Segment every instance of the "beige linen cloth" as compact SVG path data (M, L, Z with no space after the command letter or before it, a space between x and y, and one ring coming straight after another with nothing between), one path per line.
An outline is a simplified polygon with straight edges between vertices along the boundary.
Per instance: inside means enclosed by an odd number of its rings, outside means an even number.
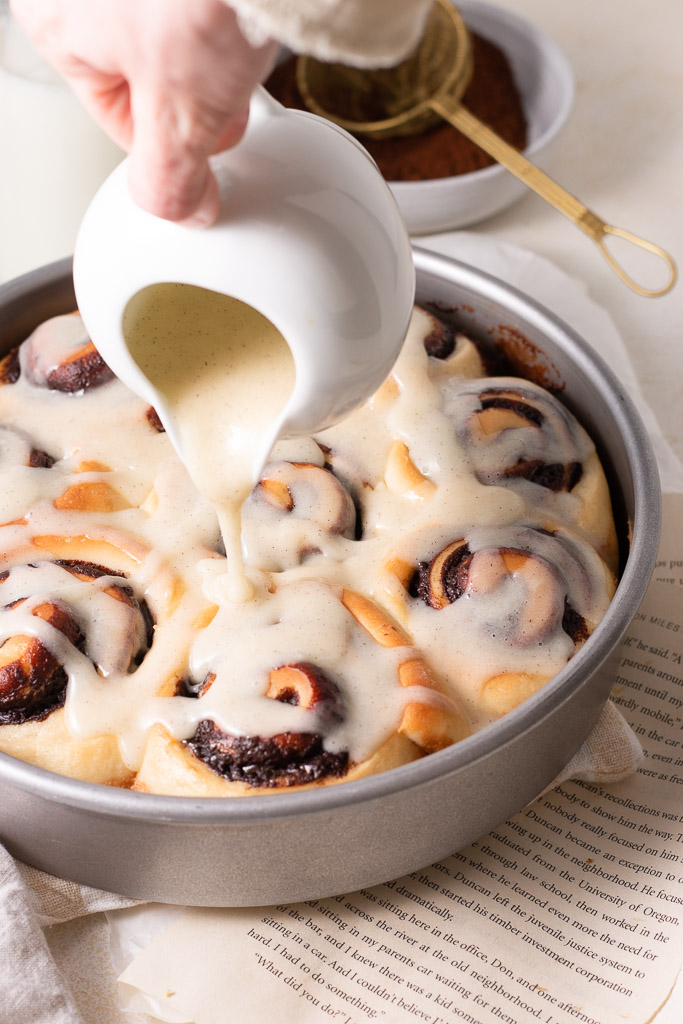
M432 0L223 0L237 12L242 31L257 46L269 38L276 39L293 51L310 53L325 61L342 61L359 66L390 65L396 63L410 52L421 38L422 26Z
M0 1024L82 1024L82 1019L53 960L43 934L45 928L80 916L134 905L136 901L72 883L16 863L0 845ZM655 447L665 490L683 491L683 470L660 433L654 415L642 399L625 347L609 316L589 299L584 285L566 275L554 265L525 250L465 231L420 239L421 245L453 256L498 276L545 304L598 347L611 366L620 366L620 377L638 405ZM571 779L610 784L627 777L637 768L643 755L638 741L617 707L608 701L591 735L552 786Z

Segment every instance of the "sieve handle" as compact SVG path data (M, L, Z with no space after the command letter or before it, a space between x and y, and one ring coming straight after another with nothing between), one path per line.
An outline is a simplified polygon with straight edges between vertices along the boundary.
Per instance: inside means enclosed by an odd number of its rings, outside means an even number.
M430 100L429 104L432 109L477 144L499 163L574 223L596 243L610 266L627 286L640 295L648 297L661 296L670 291L676 281L677 273L675 263L669 254L659 246L638 236L630 231L609 225L542 171L461 105L455 96L444 95ZM653 254L666 264L669 274L667 284L657 289L646 289L632 279L606 247L604 238L609 235L617 236L634 245Z

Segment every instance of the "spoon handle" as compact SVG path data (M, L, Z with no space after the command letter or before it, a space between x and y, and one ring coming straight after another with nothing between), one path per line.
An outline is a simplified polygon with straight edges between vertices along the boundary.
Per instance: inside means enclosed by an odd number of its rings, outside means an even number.
M662 296L672 289L677 277L676 267L670 255L659 246L636 235L630 231L609 225L493 131L459 103L455 97L446 95L430 100L431 108L484 150L499 163L574 223L596 243L609 264L625 284L638 294L648 297ZM657 256L667 265L669 272L667 283L658 289L648 289L636 283L616 260L605 244L606 235L616 236Z

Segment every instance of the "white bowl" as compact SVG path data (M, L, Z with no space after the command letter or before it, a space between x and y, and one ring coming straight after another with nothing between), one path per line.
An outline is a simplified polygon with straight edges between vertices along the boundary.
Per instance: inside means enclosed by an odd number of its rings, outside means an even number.
M525 154L532 162L545 169L552 146L568 118L574 98L574 75L567 57L553 40L535 26L517 15L479 0L460 0L457 5L469 29L499 46L509 59L528 123L528 143ZM389 182L410 234L415 235L465 227L498 213L525 195L529 189L499 164L470 173L419 182Z

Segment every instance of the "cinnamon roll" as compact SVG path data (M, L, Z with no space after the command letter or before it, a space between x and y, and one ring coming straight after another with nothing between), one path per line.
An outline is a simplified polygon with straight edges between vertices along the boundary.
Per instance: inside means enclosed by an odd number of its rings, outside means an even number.
M105 679L109 674L134 671L151 644L153 625L149 610L118 571L88 562L58 560L29 562L14 566L0 574L0 637L0 750L57 772L108 784L126 784L133 774L121 763L113 736L100 736L79 740L71 736L63 711L70 675L83 670ZM107 622L106 629L116 633L116 643L103 636L96 619Z
M502 716L533 694L560 670L590 636L606 610L616 587L614 575L603 559L578 533L547 524L519 524L503 527L473 527L466 534L442 544L443 531L432 531L431 542L425 534L416 535L391 555L385 566L387 598L393 602L419 645L422 640L440 674L449 679L479 722Z
M423 335L422 343L429 358L429 372L433 377L445 376L463 378L475 378L484 376L486 372L486 362L482 352L474 340L467 336L450 322L447 311L430 310L420 307L416 307L428 322L422 328Z
M86 332L80 316L76 312L53 318L40 325L21 346L19 356L19 371L27 376L33 385L70 394L78 394L112 380L114 375L104 361Z
M180 584L163 571L151 582L140 579L140 568L148 552L136 539L108 531L106 537L37 535L29 538L24 527L25 542L0 558L0 750L36 765L69 776L112 785L130 785L134 772L121 755L116 737L89 724L88 702L107 697L107 689L121 689L121 680L132 680L150 653L156 629L170 618L181 597Z
M582 531L615 569L618 553L608 485L593 442L568 409L551 394L536 384L515 378L453 382L447 393L445 412L453 423L459 440L471 460L474 473L480 482L514 489L526 499L529 507Z
M424 434L438 428L429 415L433 407L442 406L441 389L450 378L460 379L482 376L485 372L485 361L476 343L435 313L416 306L403 349L390 375L373 397L363 406L349 415L341 424L323 433L317 440L327 453L329 465L353 496L369 536L385 530L385 524L375 525L376 516L382 519L382 492L386 486L393 494L404 493L411 499L414 495L410 480L405 478L404 469L416 483L416 474L408 467L410 436L416 419L421 417ZM380 493L378 501L374 493L378 488Z
M221 610L197 641L190 662L191 675L172 699L191 705L192 732L183 739L161 724L153 727L134 788L145 791L192 796L252 795L323 786L359 778L408 762L457 741L469 733L469 726L458 704L445 696L406 633L373 602L356 592L311 581L284 586L250 613L252 633L246 638Z
M295 463L281 461L268 465L244 507L242 517L242 540L247 562L265 570L278 571L298 565L311 556L329 554L338 539L354 540L356 533L357 513L353 498L331 470L311 463Z

